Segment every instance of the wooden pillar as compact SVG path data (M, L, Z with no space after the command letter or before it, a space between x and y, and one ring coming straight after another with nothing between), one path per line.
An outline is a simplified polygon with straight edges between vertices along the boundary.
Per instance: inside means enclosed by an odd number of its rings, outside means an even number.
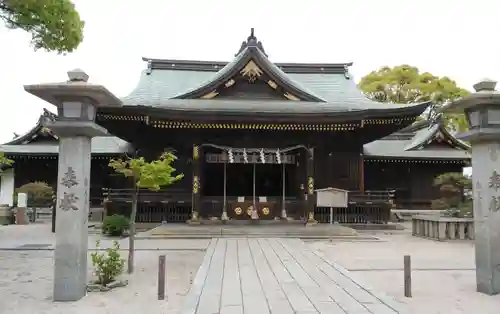
M360 154L359 163L359 189L361 193L364 193L365 189L364 180L364 157L363 153Z
M306 204L307 220L307 224L313 224L317 223L314 217L315 202L314 181L314 148L308 148L306 156L306 172L307 176L306 193Z
M192 181L192 213L190 222L195 223L199 222L199 213L201 209L201 198L200 194L201 190L200 178L201 170L201 149L197 144L193 145L192 168L193 172Z

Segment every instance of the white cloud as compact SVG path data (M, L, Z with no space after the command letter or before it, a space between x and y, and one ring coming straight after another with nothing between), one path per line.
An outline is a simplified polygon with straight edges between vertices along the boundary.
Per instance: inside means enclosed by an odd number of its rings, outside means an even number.
M0 119L0 143L12 138L12 132L23 133L32 127L41 113L41 108L50 106L23 91L23 84L66 80L66 71L76 67L84 69L91 77L92 82L101 83L121 97L133 89L145 64L141 60L142 56L174 59L231 60L252 26L273 61L288 62L335 62L354 61L352 72L358 79L368 72L381 66L407 63L438 75L448 75L467 88L480 78L487 77L500 79L500 49L497 38L497 17L500 4L490 0L433 0L409 1L387 0L352 0L348 1L310 0L306 2L256 0L248 4L236 1L220 0L215 1L187 0L181 1L143 0L139 2L128 0L77 0L76 5L86 23L84 42L75 53L67 56L59 56L53 53L35 52L29 46L29 35L19 31L0 30L2 49L0 64L0 97L2 104Z

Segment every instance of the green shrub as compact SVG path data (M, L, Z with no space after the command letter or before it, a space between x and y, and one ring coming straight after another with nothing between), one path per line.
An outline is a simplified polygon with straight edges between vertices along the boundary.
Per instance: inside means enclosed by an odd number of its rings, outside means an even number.
M472 200L468 192L472 189L472 180L461 173L455 173L451 172L442 174L435 178L434 185L438 187L440 191L441 197L432 201L431 209L440 210L444 210L443 215L453 217L473 217Z
M119 215L115 214L111 216L106 216L103 221L102 228L103 233L110 236L122 236L126 230L130 227L130 223L129 219L122 215Z
M118 241L113 241L113 246L107 249L105 254L100 252L100 242L98 239L96 242L96 247L97 251L92 253L91 254L92 263L94 268L94 273L97 278L96 284L105 285L115 280L118 276L122 274L124 270L125 260L121 258L120 253L120 247Z
M20 187L16 189L14 197L17 204L17 194L22 193L27 193L27 204L29 207L34 206L40 206L38 207L46 206L50 206L53 204L55 195L53 188L46 183L37 181L38 182L33 182L25 184Z

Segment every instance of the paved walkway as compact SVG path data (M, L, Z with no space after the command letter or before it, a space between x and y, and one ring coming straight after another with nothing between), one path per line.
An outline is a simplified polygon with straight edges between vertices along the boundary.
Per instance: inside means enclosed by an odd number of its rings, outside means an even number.
M401 305L392 299L377 293L364 285L353 279L347 271L327 259L320 253L309 249L300 239L212 239L185 301L181 314L293 314L334 314L339 313L362 314L374 313L381 314L390 314L403 313Z

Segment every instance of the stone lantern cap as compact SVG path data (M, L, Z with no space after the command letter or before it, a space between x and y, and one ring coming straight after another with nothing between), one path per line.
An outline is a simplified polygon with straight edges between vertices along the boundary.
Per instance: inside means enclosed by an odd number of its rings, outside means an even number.
M496 91L495 89L497 82L493 80L489 79L484 79L473 85L475 92L467 96L460 99L454 101L447 105L442 108L442 112L455 113L462 113L469 108L474 107L479 105L484 106L500 106L500 92Z
M82 69L75 69L67 72L69 80L65 82L25 85L24 88L27 92L40 98L58 107L62 106L62 103L66 101L83 101L87 102L90 100L93 105L97 107L111 106L116 107L122 106L122 101L111 92L105 86L88 83L89 76Z

